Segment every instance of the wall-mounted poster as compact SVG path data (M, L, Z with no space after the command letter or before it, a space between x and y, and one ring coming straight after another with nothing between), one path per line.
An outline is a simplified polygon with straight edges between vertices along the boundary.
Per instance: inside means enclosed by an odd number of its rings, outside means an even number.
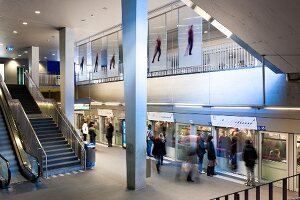
M202 64L202 18L194 12L191 8L187 7L182 7L184 8L179 9L179 21L178 30L179 52L179 66L180 68L203 65Z
M119 75L119 48L118 37L118 33L114 33L110 35L108 35L108 50L107 59L109 62L107 68L107 77L115 77Z
M78 81L83 81L88 80L87 65L87 44L82 44L84 45L80 45L78 49L79 50L78 57L79 70L77 75L78 77Z
M167 20L167 69L177 69L179 64L178 51L178 26L177 28L178 22L178 9L176 9L171 11L166 14Z
M149 67L148 71L152 72L155 71L165 70L166 68L166 45L167 47L166 41L167 43L166 34L166 15L163 15L156 17L149 20L149 37L148 41L149 55Z
M92 53L92 79L97 79L101 78L101 69L100 64L101 66L101 59L100 61L101 55L101 51L102 43L101 38L93 41L92 41L91 45Z
M122 31L118 31L118 36L119 52L119 75L123 75L124 74L123 63L123 50L122 41L123 43L122 36Z

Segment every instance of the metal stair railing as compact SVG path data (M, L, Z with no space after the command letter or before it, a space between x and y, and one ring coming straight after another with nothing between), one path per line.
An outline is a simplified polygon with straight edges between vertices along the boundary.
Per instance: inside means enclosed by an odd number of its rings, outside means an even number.
M6 98L7 103L19 130L20 135L28 153L24 151L23 153L28 154L27 156L30 162L34 161L34 157L38 159L39 166L40 166L38 170L41 170L43 176L48 177L48 166L47 162L48 160L47 155L40 142L22 106L19 100L17 99L12 99L12 98L8 89L6 85L1 76L0 77L0 85L2 90L1 90ZM45 163L44 164L43 159L45 159Z
M65 115L58 106L56 102L52 99L47 99L43 97L43 96L29 74L25 71L25 83L32 96L38 105L43 115L52 117L55 122L64 136L67 140L71 147L74 151L77 157L80 158L81 164L81 165L85 170L86 168L86 154L83 142L79 135L73 126L69 121Z
M290 176L270 182L262 184L249 188L224 195L215 198L209 199L212 200L227 200L231 199L238 200L250 200L249 195L250 197L250 192L254 192L255 200L261 200L262 198L262 192L261 188L265 186L268 187L268 196L267 194L269 200L273 200L275 196L274 191L275 186L274 188L275 183L282 183L281 194L282 200L288 200L288 193L289 187L290 187L288 183L292 183L291 186L296 185L298 186L298 191L294 192L297 194L297 198L293 197L292 199L299 199L300 195L300 188L299 190L300 182L300 174ZM251 200L254 200L254 198L251 198ZM278 196L278 194L275 195Z
M5 188L10 184L11 178L11 174L9 161L6 159L0 154L0 188Z

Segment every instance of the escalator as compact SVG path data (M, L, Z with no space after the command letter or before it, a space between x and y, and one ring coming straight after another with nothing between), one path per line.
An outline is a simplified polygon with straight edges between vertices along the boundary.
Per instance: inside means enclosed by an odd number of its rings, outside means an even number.
M0 188L5 188L9 186L9 184L22 182L28 180L34 182L39 179L40 173L40 167L37 158L36 158L28 153L27 152L19 133L11 112L7 103L4 95L1 88L0 90Z

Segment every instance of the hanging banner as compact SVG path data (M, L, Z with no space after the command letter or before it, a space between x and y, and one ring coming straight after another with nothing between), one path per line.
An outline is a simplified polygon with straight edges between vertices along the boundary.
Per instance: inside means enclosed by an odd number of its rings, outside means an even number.
M211 115L211 122L212 126L226 127L230 127L242 129L248 129L257 130L257 122L256 117L247 117L231 116L213 115Z
M172 113L156 112L147 112L147 114L148 120L159 121L170 122L174 122L174 114Z
M98 109L98 115L100 116L113 117L113 111L108 109Z

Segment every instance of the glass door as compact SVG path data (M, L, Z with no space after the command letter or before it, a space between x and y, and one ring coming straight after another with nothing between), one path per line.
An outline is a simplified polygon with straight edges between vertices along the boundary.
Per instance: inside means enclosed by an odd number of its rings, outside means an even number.
M115 118L115 122L114 129L115 129L114 134L115 144L119 146L122 146L122 123L123 119Z
M288 134L284 133L268 132L261 132L261 143L262 147L261 154L261 180L264 182L273 181L288 176L287 147L288 139Z
M24 68L22 67L17 67L17 84L20 85L24 85Z

